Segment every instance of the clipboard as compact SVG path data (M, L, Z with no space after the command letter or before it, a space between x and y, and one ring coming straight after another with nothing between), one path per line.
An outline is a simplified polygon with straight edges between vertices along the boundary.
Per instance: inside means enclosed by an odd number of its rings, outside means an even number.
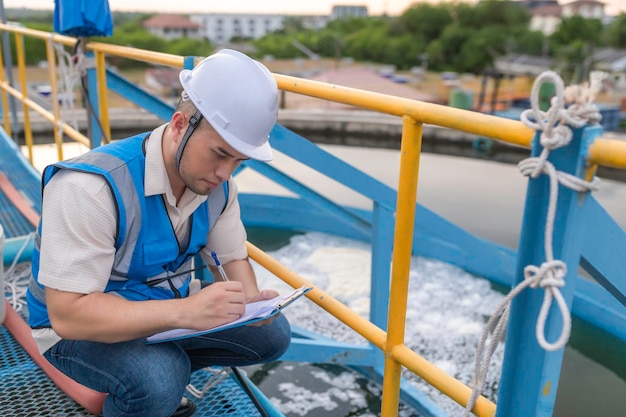
M285 308L310 291L313 287L307 287L303 286L290 293L270 299L246 304L244 314L238 319L223 325L204 330L180 329L175 329L158 333L147 338L146 343L151 344L177 340L199 336L248 324L267 319L279 313Z

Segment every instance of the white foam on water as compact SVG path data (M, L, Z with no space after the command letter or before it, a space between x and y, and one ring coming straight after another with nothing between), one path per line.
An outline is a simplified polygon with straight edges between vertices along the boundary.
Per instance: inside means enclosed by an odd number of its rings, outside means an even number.
M471 275L456 267L438 261L414 256L411 261L405 340L407 346L452 376L469 385L473 377L476 348L487 320L503 298L502 294L492 289L489 281ZM363 317L368 318L369 310L370 267L371 259L370 245L359 241L317 233L293 236L289 244L270 254L290 269L345 304ZM294 415L305 415L313 409L321 408L329 411L337 407L337 402L348 402L357 406L365 400L351 373L347 372L340 377L332 377L332 387L325 393L313 392L292 382L286 382L278 388L288 401L272 398L282 411ZM298 301L297 308L288 308L285 312L291 323L343 342L367 344L363 338L309 300ZM449 414L457 415L461 407L419 378L405 371L404 376ZM496 351L492 360L484 394L495 402L504 349L502 343ZM287 291L289 287L270 273L254 264L261 288L273 288L279 291ZM325 378L318 374L314 378Z

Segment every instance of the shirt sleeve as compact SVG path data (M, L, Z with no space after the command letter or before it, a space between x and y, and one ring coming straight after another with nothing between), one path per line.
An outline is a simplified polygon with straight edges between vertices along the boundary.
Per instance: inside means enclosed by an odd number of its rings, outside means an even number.
M105 179L98 175L66 170L62 170L53 176L44 189L42 209L41 251L38 279L42 285L59 290L84 294L103 291L108 283L114 259L117 216L114 201L109 187Z
M229 192L227 204L222 214L218 219L214 226L209 232L206 246L201 253L203 260L210 265L216 265L211 256L211 252L214 251L218 254L221 263L227 263L234 260L239 260L246 259L248 255L246 246L247 234L243 224L241 220L240 209L237 196L238 192L235 180L229 179Z

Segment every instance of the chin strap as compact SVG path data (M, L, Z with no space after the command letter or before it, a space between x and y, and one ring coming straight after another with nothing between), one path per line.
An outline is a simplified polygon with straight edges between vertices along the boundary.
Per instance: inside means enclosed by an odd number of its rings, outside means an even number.
M177 152L176 157L176 167L179 172L180 168L180 163L182 156L183 151L185 148L190 137L193 133L199 124L203 117L203 116L198 109L189 119L189 125L182 139Z

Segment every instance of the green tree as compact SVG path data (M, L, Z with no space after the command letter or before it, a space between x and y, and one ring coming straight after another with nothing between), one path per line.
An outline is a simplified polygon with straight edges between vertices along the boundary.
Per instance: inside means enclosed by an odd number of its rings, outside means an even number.
M399 17L399 21L406 31L411 34L421 36L427 42L439 39L445 29L448 25L453 23L453 17L450 10L452 6L447 3L435 5L427 3L418 3L408 9Z
M210 54L213 48L211 42L206 39L200 39L181 38L170 41L166 46L167 53L184 56L206 56Z
M622 13L606 28L605 33L605 41L608 46L612 46L618 48L626 48L626 13Z
M578 15L570 17L564 18L555 32L550 36L552 43L556 46L566 46L577 41L580 41L597 45L601 43L603 27L601 21L597 19L587 19L581 16Z
M446 27L438 40L441 46L440 57L444 62L434 62L436 68L444 70L466 71L468 68L464 59L465 53L472 53L472 50L465 50L468 40L478 32L472 28L453 25L448 25Z
M504 0L483 0L476 5L475 10L475 23L482 27L494 25L504 25L508 27L512 27L520 25L527 25L530 21L530 17L525 7L517 2L512 2Z

